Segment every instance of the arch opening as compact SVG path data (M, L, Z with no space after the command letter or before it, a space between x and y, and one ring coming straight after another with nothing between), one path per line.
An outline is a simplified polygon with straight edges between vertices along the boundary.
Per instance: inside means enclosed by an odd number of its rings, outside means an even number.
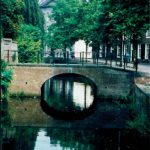
M96 93L97 89L95 83L93 83L93 81L82 75L71 73L64 73L52 77L44 82L41 89L41 104L42 108L45 112L47 114L55 118L66 120L70 120L79 119L83 118L91 114L95 109L96 97Z

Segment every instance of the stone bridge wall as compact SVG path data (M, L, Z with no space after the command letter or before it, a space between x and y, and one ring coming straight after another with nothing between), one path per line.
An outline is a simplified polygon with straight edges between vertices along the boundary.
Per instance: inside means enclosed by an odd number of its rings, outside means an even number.
M13 69L13 80L10 87L10 93L17 93L22 92L26 95L35 95L40 96L41 92L41 87L42 85L45 81L53 76L64 73L76 73L87 77L93 81L96 84L97 88L97 96L114 97L120 97L128 95L132 86L133 82L133 78L129 77L132 76L132 72L126 71L122 71L118 69L115 69L107 67L91 67L71 66L60 66L62 67L54 66L44 66L32 65L33 66L22 65L14 66L16 65L12 66L8 66Z

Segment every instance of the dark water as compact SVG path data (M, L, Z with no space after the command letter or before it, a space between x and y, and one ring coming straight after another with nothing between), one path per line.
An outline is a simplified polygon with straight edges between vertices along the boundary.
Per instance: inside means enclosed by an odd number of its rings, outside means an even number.
M148 150L149 148L149 139L147 138L141 137L137 132L131 131L127 131L112 129L95 129L91 130L71 129L46 128L20 127L13 127L8 129L8 128L4 130L4 132L5 138L4 136L3 150ZM6 136L10 136L9 141L7 141Z
M106 101L103 99L97 101L96 92L96 88L94 84L88 79L78 75L71 75L73 76L65 75L60 75L52 78L46 81L42 88L41 105L43 110L48 116L52 117L50 120L51 127L38 127L34 123L34 127L29 124L25 127L19 125L19 123L13 127L7 126L3 126L2 131L3 146L3 150L148 150L150 147L150 139L148 135L144 135L140 133L136 130L132 130L126 129L126 121L129 115L128 108L124 106L120 106L119 104L112 101ZM48 119L46 125L48 126Z

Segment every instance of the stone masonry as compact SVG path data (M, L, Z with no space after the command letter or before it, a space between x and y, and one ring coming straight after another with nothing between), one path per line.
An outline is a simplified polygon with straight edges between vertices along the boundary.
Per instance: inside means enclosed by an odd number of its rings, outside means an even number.
M127 96L129 93L133 84L133 80L132 76L133 76L132 72L128 71L123 71L118 69L114 69L109 67L96 67L68 66L58 66L42 65L44 66L38 65L33 65L29 66L25 65L21 64L23 65L13 65L9 66L13 71L13 80L11 83L10 89L10 93L18 93L22 92L26 95L39 96L41 95L41 87L47 79L48 79L56 75L64 73L74 73L82 75L92 80L95 84L97 88L97 94L98 96L111 97L118 97L116 98Z

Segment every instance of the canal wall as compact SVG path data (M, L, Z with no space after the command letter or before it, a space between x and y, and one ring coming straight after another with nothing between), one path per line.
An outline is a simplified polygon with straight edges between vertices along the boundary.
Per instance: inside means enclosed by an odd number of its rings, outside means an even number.
M30 64L19 64L15 65L9 65L9 68L13 70L13 79L12 81L9 89L11 94L22 93L27 96L40 96L41 94L41 87L46 80L56 75L62 74L65 73L73 73L82 75L88 78L94 82L97 88L97 96L99 97L103 96L104 97L116 97L114 98L126 97L129 93L134 82L133 81L133 73L129 71L125 71L120 69L116 69L109 67L104 66L106 67L101 66L97 67L83 66L57 66Z
M149 76L146 75L144 78L144 76L135 78L135 97L136 103L138 110L143 111L145 111L146 114L148 114L148 118L150 119L150 88L149 83L150 85L150 80Z

